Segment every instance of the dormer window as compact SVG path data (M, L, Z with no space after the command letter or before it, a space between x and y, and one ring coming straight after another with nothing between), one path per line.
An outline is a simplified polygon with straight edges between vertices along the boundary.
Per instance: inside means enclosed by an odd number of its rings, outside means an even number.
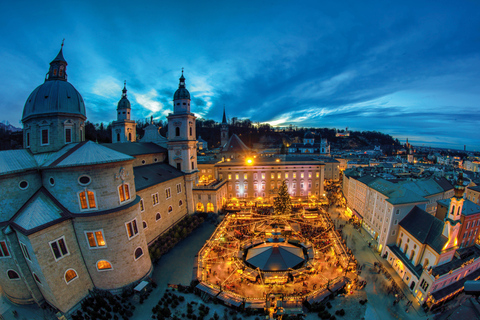
M54 69L53 71L53 75L56 76L57 74L57 69Z

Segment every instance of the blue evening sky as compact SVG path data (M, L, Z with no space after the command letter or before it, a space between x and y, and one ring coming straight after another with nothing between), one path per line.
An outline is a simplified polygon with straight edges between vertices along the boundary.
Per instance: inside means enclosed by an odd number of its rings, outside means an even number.
M23 106L30 92L43 82L50 62L58 52L61 42L65 38L64 55L68 63L69 80L85 98L88 119L94 123L114 121L116 104L120 98L123 81L127 81L128 96L132 104L132 119L154 118L163 120L171 110L171 102L183 66L187 85L192 97L192 111L201 117L220 121L224 104L228 117L248 118L255 122L268 122L274 125L290 125L380 131L419 145L442 146L480 151L479 127L480 123L480 2L472 0L446 1L281 1L43 1L19 1L3 2L0 12L0 120L6 120L19 128Z

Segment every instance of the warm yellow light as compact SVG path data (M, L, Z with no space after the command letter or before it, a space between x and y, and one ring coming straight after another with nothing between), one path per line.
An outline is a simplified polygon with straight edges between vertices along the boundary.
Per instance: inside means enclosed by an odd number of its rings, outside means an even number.
M280 159L277 159L274 161L279 162L280 162Z
M227 158L226 161L229 162L230 160L230 158Z
M248 165L252 165L253 163L253 159L249 158L246 160L246 162Z

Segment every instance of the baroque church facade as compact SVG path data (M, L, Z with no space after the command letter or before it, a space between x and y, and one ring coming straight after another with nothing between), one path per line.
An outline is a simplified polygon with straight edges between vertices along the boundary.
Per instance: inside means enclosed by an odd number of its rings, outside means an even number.
M19 304L42 303L46 302L63 313L69 313L94 288L117 292L127 285L134 284L150 276L153 269L147 246L185 216L194 212L193 186L197 178L195 117L190 111L190 95L185 86L185 79L182 73L178 90L174 93L173 112L168 116L169 126L168 139L160 136L153 122L146 129L146 134L140 142L130 143L136 141L135 122L130 119L131 108L125 85L117 110L117 120L113 122L112 143L103 145L85 140L86 107L82 96L67 80L67 63L62 48L51 64L44 82L33 91L26 101L22 116L24 141L24 149L0 151L0 185L2 192L0 199L0 286L11 301Z

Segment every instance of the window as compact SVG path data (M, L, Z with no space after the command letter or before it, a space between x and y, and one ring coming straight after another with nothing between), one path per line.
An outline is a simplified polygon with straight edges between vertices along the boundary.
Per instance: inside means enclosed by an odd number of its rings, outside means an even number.
M41 145L48 145L49 143L49 130L47 129L42 129L41 132Z
M401 210L397 209L396 212L396 214L399 214L399 211Z
M230 174L228 174L228 180L231 180L232 179L232 175Z
M111 263L105 260L99 260L97 263L97 270L100 271L104 271L111 270L113 269Z
M161 218L160 212L159 214L157 211L156 216L156 221L160 220Z
M239 174L235 174L235 179L238 180L239 178Z
M304 178L304 173L301 173L300 177L301 175L301 178Z
M296 177L296 173L294 171L293 176L294 180Z
M30 147L30 133L26 133L26 147Z
M9 257L10 255L10 254L5 241L0 241L0 258Z
M139 233L137 225L137 221L136 219L132 219L134 220L128 222L125 224L129 240L130 239L131 239L137 235Z
M429 284L424 280L426 279L422 279L421 284L420 282L420 287L424 290L422 291L427 291Z
M311 178L312 177L312 173L310 172L308 172L308 178Z
M13 270L8 270L7 273L9 279L12 280L16 280L20 279L20 278L17 272Z
M178 204L180 208L183 204L183 201L181 200L179 200L179 204Z
M278 179L282 178L281 177L281 173L278 173L277 176Z
M62 237L53 241L49 242L52 252L56 261L57 261L64 257L65 256L69 255L68 249L65 242L65 239L66 238Z
M319 172L316 172L316 178L319 178Z
M181 163L177 163L176 166L177 170L181 170Z
M247 190L248 189L248 185L246 184L244 184L244 190Z
M143 221L143 229L147 229L148 227L146 221Z
M38 276L34 273L33 272L33 276L36 282L39 282L37 283L41 284L41 282Z
M177 194L182 192L182 189L181 184L177 184L177 186L176 184Z
M144 202L142 198L140 201L140 208L141 212L144 212L145 208L144 206Z
M69 128L65 129L65 143L71 143L72 141L71 134L71 130L72 129Z
M27 189L29 185L27 181L24 180L19 183L19 188L23 190L26 190Z
M75 270L71 269L68 269L65 273L64 277L67 284L68 284L72 281L78 278L78 276Z
M49 180L50 185L53 187L55 184L55 179L52 177L50 177Z
M244 176L244 180L248 179L247 178L247 174L245 172Z
M288 173L285 173L285 178L288 179L289 175Z
M173 207L170 205L168 208L168 213L171 213L173 211Z
M26 245L21 242L20 243L20 247L21 245L22 252L24 256L27 260L31 261L31 259L27 248Z
M271 173L271 179L274 179L275 177L274 173Z
M158 193L154 193L156 194L152 194L152 196L153 206L157 205L159 202L159 200Z
M106 244L103 233L103 230L98 230L96 231L86 231L85 234L90 248L99 248L106 247Z
M137 260L141 257L143 256L143 252L142 248L138 247L135 251L134 253L135 259L136 260Z
M127 184L123 184L118 187L120 201L121 203L126 201L130 199L129 185Z
M180 129L181 128L177 127L175 129L175 134L177 137L180 136Z
M398 221L396 218L394 221L394 225L397 225Z
M165 191L166 199L169 199L171 196L171 190L170 188L166 188Z
M85 186L90 184L91 180L91 178L89 176L85 175L79 177L78 182L79 184Z
M95 194L94 192L85 188L85 190L78 193L80 204L81 210L85 210L96 209L96 205Z

